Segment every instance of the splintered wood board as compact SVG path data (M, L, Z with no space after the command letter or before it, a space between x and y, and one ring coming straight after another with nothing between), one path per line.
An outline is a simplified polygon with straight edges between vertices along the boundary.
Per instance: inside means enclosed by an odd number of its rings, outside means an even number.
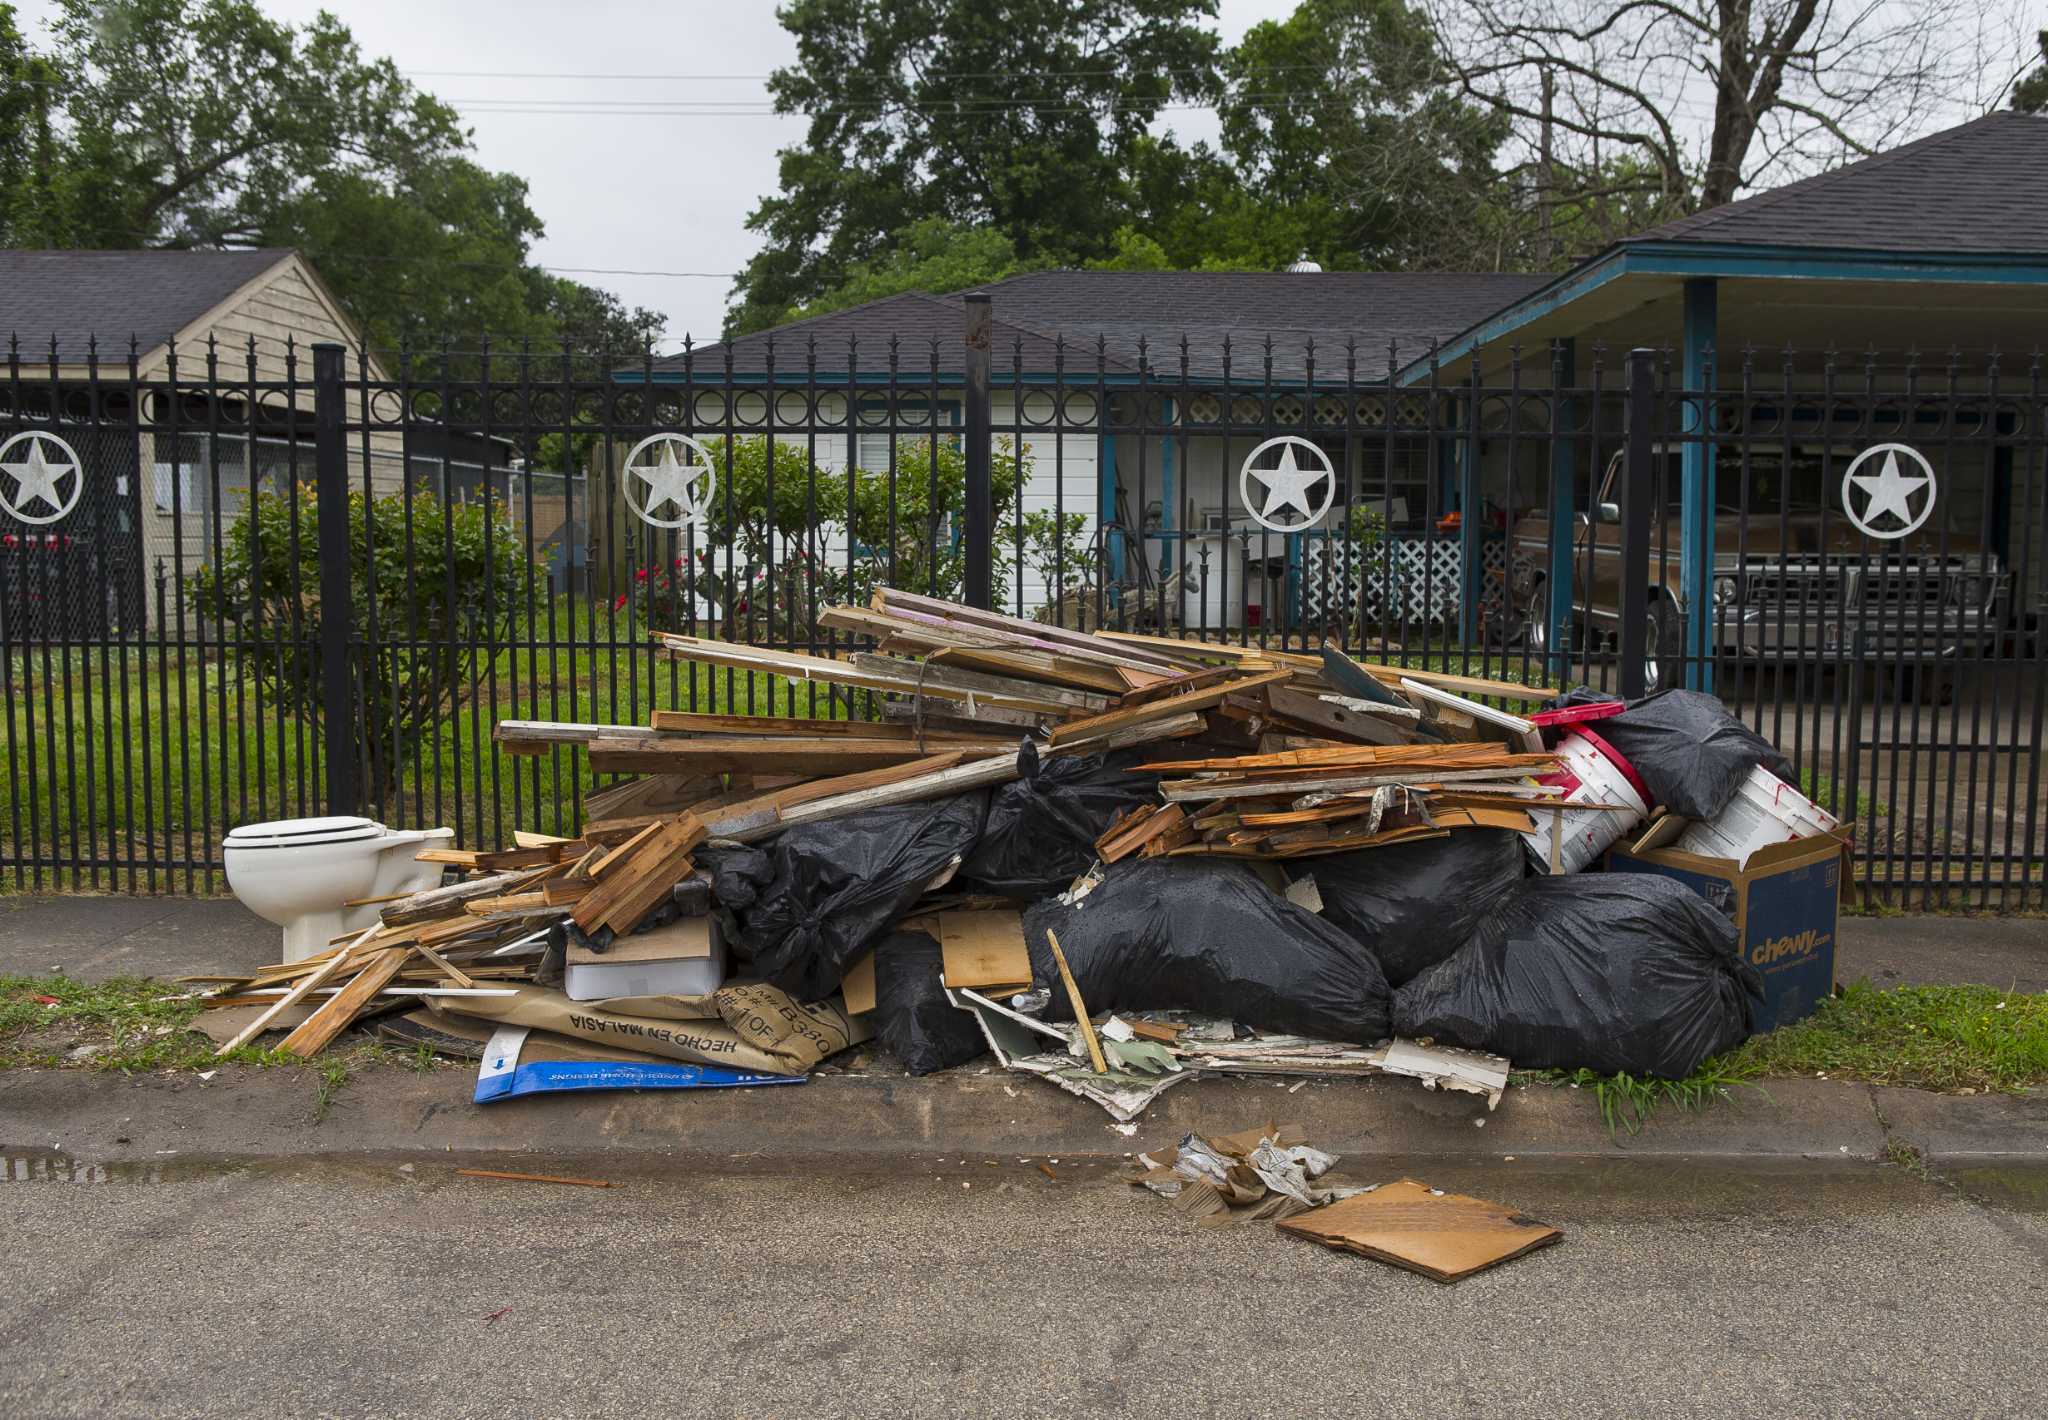
M1278 1223L1281 1230L1420 1273L1440 1282L1451 1282L1563 1239L1562 1231L1497 1204L1466 1196L1440 1192L1409 1178Z
M679 772L730 771L774 774L841 775L910 762L927 757L928 751L909 737L880 738L825 736L812 738L681 738L657 742L592 740L587 751L591 768L600 772L664 770ZM1014 754L1016 744L1003 739L958 744L964 753Z
M1187 713L1215 705L1228 695L1254 690L1292 678L1290 672L1276 671L1234 680L1154 701L1129 709L1117 709L1085 719L1069 721L1054 728L1047 738L1055 745L1092 738L1131 726L1164 717Z
M1032 979L1019 908L1002 908L987 910L955 910L934 914L929 920L942 948L944 978L949 987L979 990L1002 986L1027 986Z

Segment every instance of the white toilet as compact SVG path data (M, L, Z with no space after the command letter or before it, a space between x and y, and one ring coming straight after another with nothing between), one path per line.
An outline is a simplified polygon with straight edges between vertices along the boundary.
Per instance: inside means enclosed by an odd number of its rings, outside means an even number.
M335 936L367 929L379 919L379 904L344 907L345 903L423 890L439 884L442 865L414 861L419 848L453 840L453 829L395 831L364 817L327 817L251 824L231 831L223 842L224 869L231 891L250 910L283 929L283 962L296 962L326 950Z

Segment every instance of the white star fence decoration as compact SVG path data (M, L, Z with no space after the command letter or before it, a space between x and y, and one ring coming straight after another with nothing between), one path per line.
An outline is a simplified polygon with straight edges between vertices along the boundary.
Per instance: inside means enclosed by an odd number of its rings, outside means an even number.
M13 483L12 490L0 486L0 509L21 522L36 525L52 524L68 515L77 505L83 486L82 462L76 452L60 437L39 431L22 431L0 443L0 469ZM52 446L62 456L52 463L44 446ZM46 513L32 512L32 504L41 503L51 509ZM59 484L68 477L71 481L68 493L60 492Z
M1934 509L1938 487L1934 471L1928 460L1913 447L1898 442L1873 445L1856 456L1845 472L1841 488L1844 511L1855 527L1873 538L1895 540L1911 534L1925 523ZM1907 475L1900 468L1899 457L1901 453L1921 470L1918 476ZM1880 454L1884 459L1877 474L1858 471ZM1915 512L1913 500L1924 492L1924 499ZM1895 525L1884 525L1888 517Z
M1284 434L1264 441L1247 455L1240 470L1240 496L1249 514L1264 527L1283 533L1300 532L1318 525L1330 508L1336 489L1335 473L1328 454L1308 438ZM1279 452L1274 468L1257 468L1260 458L1276 448ZM1252 479L1265 486L1263 499L1253 497ZM1319 482L1323 485L1320 498L1312 501L1309 493ZM1311 467L1302 467L1301 451L1306 451ZM1281 521L1281 514L1291 514L1291 521Z
M716 484L712 455L701 443L683 434L656 434L640 441L627 455L624 465L624 497L633 514L652 526L672 529L701 524L707 515ZM643 456L659 448L653 459L643 460ZM674 516L662 515L665 508L674 508Z

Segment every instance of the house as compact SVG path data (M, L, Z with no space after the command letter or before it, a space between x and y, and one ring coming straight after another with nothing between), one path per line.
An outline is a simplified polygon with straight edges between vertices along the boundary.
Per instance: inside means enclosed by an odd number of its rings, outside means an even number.
M84 461L79 496L68 516L48 524L0 515L6 576L0 602L12 636L129 634L179 617L181 583L210 558L254 486L276 489L313 479L311 345L334 341L360 353L363 335L310 263L292 249L236 251L125 250L93 251L0 250L0 338L7 339L0 438L40 428L66 439ZM401 489L409 459L414 483L459 498L509 461L509 445L437 430L376 431L354 443L353 456L377 491ZM389 378L375 353L363 353L361 374L374 381Z
M1624 353L1640 346L1670 352L1672 385L1739 392L1746 358L1776 387L1822 394L1832 351L1870 392L1944 387L1984 393L1995 363L2010 392L2026 385L2048 311L2048 118L2001 112L1807 180L1678 220L1617 243L1561 274L1037 272L993 283L993 426L1032 446L1025 506L1084 510L1122 582L1135 564L1202 568L1182 585L1181 617L1188 628L1314 622L1326 615L1317 560L1340 554L1327 536L1269 533L1248 518L1237 473L1259 427L1306 429L1337 465L1337 507L1367 503L1411 579L1396 616L1456 619L1474 636L1482 597L1510 598L1504 526L1557 489L1556 517L1585 514L1619 433ZM689 410L692 427L710 435L766 429L714 392L724 385L853 390L857 406L883 408L903 389L942 427L957 423L965 358L963 294L898 296L656 361L653 380L703 390ZM2016 439L1945 450L1941 519L2019 575L2015 608L2040 606L2047 535L2038 472L2014 468ZM1458 386L1545 395L1554 385L1586 387L1597 363L1607 392L1584 419L1589 439L1516 438L1485 423ZM1682 454L1684 588L1706 587L1713 571L1716 446L1697 439ZM889 435L821 395L801 434L824 469L886 461ZM1051 385L1100 390L1108 414L1033 421L1028 408ZM1869 441L1830 425L1804 435L1790 456L1838 464ZM1515 597L1560 569L1517 567ZM1044 580L1026 581L1026 606L1046 600Z

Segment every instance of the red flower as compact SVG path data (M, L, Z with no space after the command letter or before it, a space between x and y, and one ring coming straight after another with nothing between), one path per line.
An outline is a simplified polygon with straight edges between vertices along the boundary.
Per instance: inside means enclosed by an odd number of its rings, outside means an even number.
M648 580L650 573L648 568L643 567L636 571L636 580L643 583Z
M625 608L629 599L627 594L621 593L615 600L613 607L614 611Z

